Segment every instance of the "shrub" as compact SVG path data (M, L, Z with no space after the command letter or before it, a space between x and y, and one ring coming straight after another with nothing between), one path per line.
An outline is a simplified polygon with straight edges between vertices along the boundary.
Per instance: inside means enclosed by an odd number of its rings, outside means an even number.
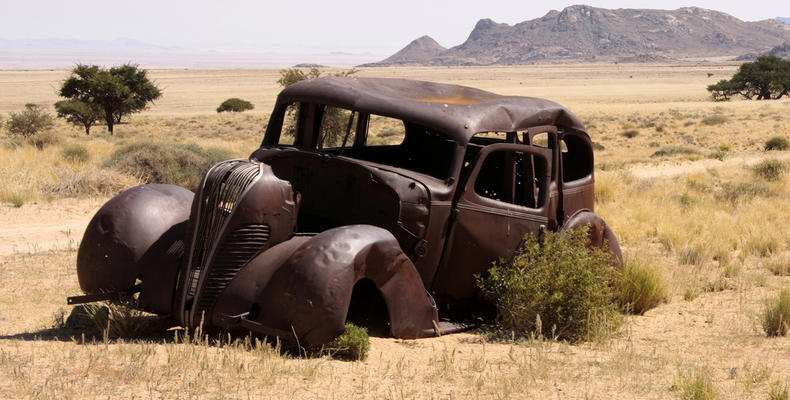
M635 258L625 258L623 266L622 273L617 281L614 289L616 301L622 308L626 312L637 314L643 314L648 310L668 300L668 290L666 284L653 267L643 260Z
M772 159L768 159L760 162L752 167L753 172L759 177L768 181L778 181L786 171L787 167L786 163L780 160Z
M191 143L186 145L143 142L137 142L123 146L117 150L105 161L104 166L132 176L138 177L146 183L165 183L183 186L192 190L196 189L204 172L212 165L220 161L231 158L229 152L215 148L204 149L197 145Z
M768 337L777 336L786 336L790 330L790 289L785 288L780 291L778 297L766 299L761 318L762 326Z
M614 301L612 287L617 273L607 250L599 248L587 249L587 228L571 230L567 235L548 233L542 243L535 235L527 235L512 262L499 261L494 263L486 276L476 276L476 283L485 299L496 306L498 326L520 336L526 336L533 333L556 338L574 340L589 338L592 332L601 330L597 323L606 323L609 331L615 330L621 320Z
M712 400L718 397L718 392L712 381L709 373L705 370L695 370L679 373L677 386L680 392L679 397L683 400Z
M749 200L756 197L770 197L777 194L764 184L759 182L752 182L733 184L726 182L721 186L721 190L717 195L718 198L725 200L734 205L743 200Z
M370 347L370 342L368 333L366 328L356 326L352 323L346 323L344 333L339 336L326 345L322 347L322 352L336 358L355 360L365 360L368 355Z
M700 120L700 124L710 126L720 125L725 123L730 120L725 116L720 114L715 114L708 116L704 117Z
M698 151L694 148L682 146L665 146L651 155L651 157L661 157L679 155L693 155L698 154Z
M778 150L782 151L790 149L790 140L783 136L774 136L767 140L764 147L766 151Z
M26 104L24 111L17 113L12 112L7 123L7 130L11 136L19 136L25 138L29 138L37 133L51 128L54 124L53 117L42 108L34 104Z
M239 98L230 98L221 103L221 105L215 110L219 113L224 112L241 112L254 109L254 105L250 102Z
M100 195L114 195L127 188L137 185L141 182L134 177L112 170L102 169L84 168L77 171L72 171L69 167L61 170L57 181L53 184L49 185L44 188L47 192L63 197L89 196Z
M627 130L622 132L621 135L625 137L630 139L635 137L639 135L639 131L634 129L630 129L632 130Z
M66 161L83 163L89 160L90 156L88 149L84 146L80 144L70 144L63 147L61 151L61 155Z
M56 133L48 130L42 131L35 134L26 138L27 143L39 149L40 150L45 148L46 146L53 145L60 143L61 139Z

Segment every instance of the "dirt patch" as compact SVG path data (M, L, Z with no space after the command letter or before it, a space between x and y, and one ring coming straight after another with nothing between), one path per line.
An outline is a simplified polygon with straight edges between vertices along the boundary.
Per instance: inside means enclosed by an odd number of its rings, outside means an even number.
M66 199L45 203L36 203L26 204L18 208L7 204L0 205L0 218L3 222L0 226L0 256L16 253L34 253L51 250L63 250L76 248L90 219L107 199L103 198L94 198L90 199Z

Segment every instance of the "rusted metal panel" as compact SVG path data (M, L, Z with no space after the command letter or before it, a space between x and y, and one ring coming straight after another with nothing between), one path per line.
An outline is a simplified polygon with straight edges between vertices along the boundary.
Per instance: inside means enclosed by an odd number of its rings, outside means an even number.
M356 293L382 297L386 310L376 311L388 318L390 335L406 339L435 335L437 330L455 331L465 326L440 319L455 310L479 303L473 276L485 273L494 259L511 257L525 235L589 226L592 246L607 246L619 261L621 255L614 233L594 211L593 145L580 120L557 103L541 99L499 95L468 87L398 79L327 77L293 84L280 93L261 147L246 160L229 160L213 166L205 175L196 195L168 185L146 185L126 191L106 204L89 225L78 255L78 277L87 296L71 298L71 303L120 298L140 291L140 307L151 312L172 313L185 327L208 326L295 338L310 344L324 344L342 332ZM377 146L367 145L369 123L376 116L390 117L402 125L403 143ZM341 106L350 118L342 123L345 134L339 148L323 148L322 115L329 106ZM288 106L297 103L297 113L288 131L295 134L293 145L279 145ZM534 143L536 134L546 134L540 145ZM474 135L494 132L502 138Z

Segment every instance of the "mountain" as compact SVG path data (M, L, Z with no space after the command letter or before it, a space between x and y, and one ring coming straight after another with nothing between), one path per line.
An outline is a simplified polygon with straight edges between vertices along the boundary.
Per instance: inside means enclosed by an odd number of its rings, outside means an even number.
M721 12L694 7L681 8L677 10L631 9L605 9L576 4L560 11L552 10L542 17L512 25L483 19L478 22L464 43L440 52L436 49L422 53L409 50L416 41L394 55L373 65L401 65L402 60L394 57L408 50L408 64L435 65L504 65L552 62L627 61L638 62L690 58L732 56L748 53L762 54L772 48L790 40L790 26L776 19L753 22L745 22Z
M784 17L786 18L778 17L777 18L778 20L786 24L790 24L790 17Z
M377 66L378 64L387 65L418 65L426 61L434 58L448 50L430 37L426 35L413 41L396 53L378 63L368 64L362 66Z

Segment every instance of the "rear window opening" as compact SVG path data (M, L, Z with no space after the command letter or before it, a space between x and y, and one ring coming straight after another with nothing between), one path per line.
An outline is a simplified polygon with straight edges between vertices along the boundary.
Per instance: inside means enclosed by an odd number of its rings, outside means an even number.
M444 133L410 122L384 116L359 112L329 105L295 103L287 108L283 120L283 126L278 144L312 149L325 153L334 154L410 170L443 180L451 176L457 144Z

